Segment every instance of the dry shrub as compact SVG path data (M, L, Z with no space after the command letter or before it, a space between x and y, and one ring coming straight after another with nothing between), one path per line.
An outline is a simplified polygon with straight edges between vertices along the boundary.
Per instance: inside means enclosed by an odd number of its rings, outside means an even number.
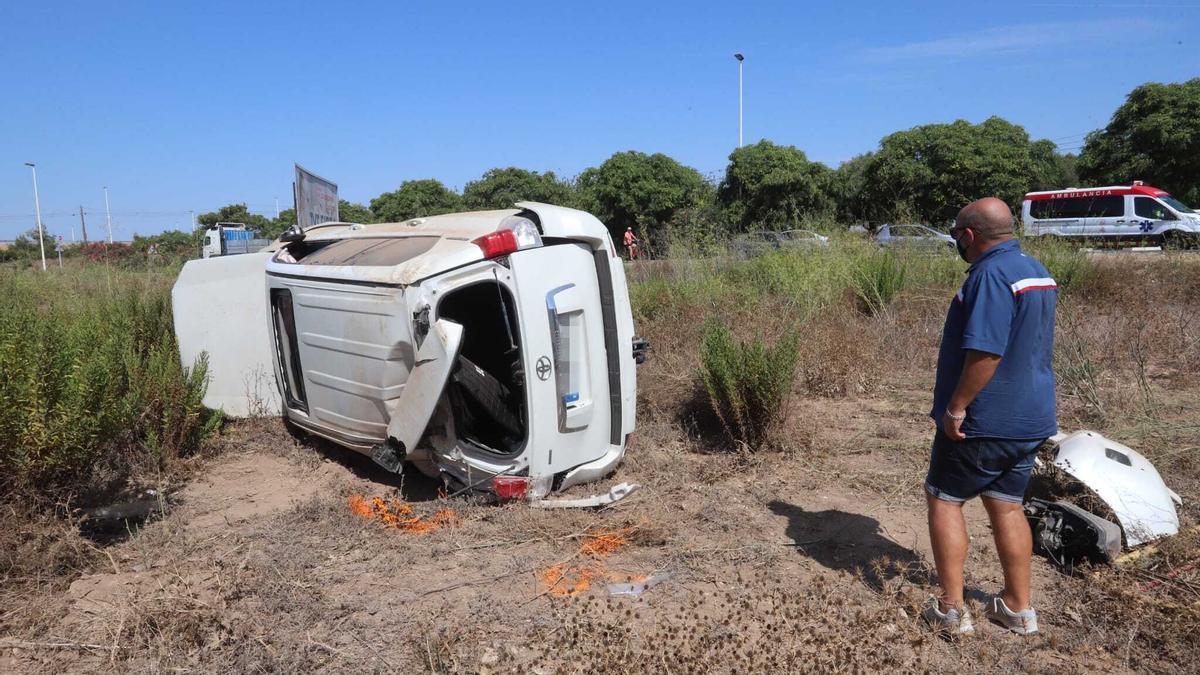
M878 321L838 308L824 313L805 323L803 336L799 344L798 359L799 380L807 392L818 396L839 397L868 393L874 390L882 380L881 359L872 331Z

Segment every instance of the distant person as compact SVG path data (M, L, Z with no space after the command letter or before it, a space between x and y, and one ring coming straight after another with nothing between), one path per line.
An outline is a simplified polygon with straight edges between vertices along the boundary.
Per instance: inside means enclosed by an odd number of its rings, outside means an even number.
M961 257L970 263L966 280L950 304L942 336L931 415L937 425L926 483L929 529L941 593L923 612L927 621L940 631L971 633L975 626L964 604L963 579L968 540L962 504L979 495L989 515L1006 585L986 603L987 618L1016 633L1033 635L1038 629L1030 588L1032 536L1021 506L1038 446L1057 431L1054 375L1051 367L1057 288L1043 264L1023 252L1013 236L1013 217L1007 205L997 198L984 198L961 209L951 230Z
M637 237L633 232L631 227L627 227L623 237L623 242L628 256L630 260L639 258L640 254L640 248Z

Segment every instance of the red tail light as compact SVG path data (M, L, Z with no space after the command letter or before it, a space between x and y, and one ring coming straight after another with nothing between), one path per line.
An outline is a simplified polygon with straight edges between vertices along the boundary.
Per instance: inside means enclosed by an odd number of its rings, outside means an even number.
M471 242L481 249L485 260L510 254L517 251L519 247L516 235L511 229L503 229L476 238Z
M493 490L501 500L511 500L522 499L526 496L528 485L528 477L518 476L495 476L493 479Z

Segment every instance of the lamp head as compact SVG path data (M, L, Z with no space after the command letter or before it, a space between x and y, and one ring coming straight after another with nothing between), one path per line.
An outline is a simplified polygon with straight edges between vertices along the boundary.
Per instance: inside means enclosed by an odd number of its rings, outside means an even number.
M744 55L739 52L734 54L735 59L739 61L740 62L744 60Z

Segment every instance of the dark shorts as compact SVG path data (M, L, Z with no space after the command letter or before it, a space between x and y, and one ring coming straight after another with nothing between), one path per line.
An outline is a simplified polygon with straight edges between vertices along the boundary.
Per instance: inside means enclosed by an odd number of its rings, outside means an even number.
M1042 440L1034 441L980 438L956 442L949 439L938 429L932 445L930 465L925 484L926 492L939 499L954 502L962 502L979 495L1010 502L1021 503L1031 475L1037 448L1042 444Z

